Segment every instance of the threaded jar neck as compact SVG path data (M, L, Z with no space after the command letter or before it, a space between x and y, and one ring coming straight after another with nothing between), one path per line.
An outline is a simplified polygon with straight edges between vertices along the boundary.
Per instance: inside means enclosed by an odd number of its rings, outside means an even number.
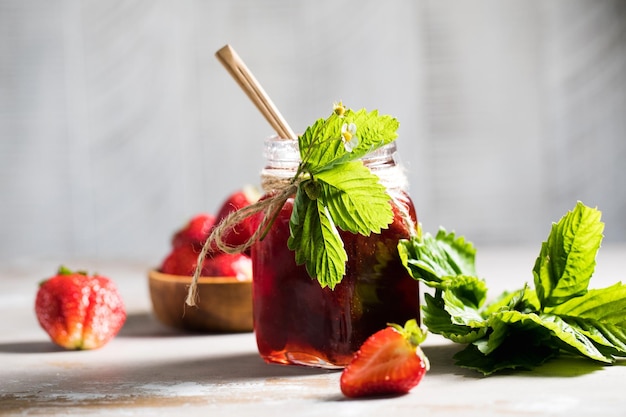
M283 139L276 136L266 138L264 152L266 164L261 173L262 183L265 192L275 191L281 182L290 180L296 173L300 160L298 141L294 139ZM392 142L368 154L361 158L362 162L375 174L379 176L381 183L389 189L406 191L408 187L406 175L397 160L397 148L396 143Z

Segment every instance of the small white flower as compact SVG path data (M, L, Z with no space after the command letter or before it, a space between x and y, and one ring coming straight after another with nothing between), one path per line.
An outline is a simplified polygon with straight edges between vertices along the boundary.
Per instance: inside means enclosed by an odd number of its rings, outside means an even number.
M334 113L340 117L344 117L344 115L346 111L346 109L341 100L338 102L334 102L333 105L333 109Z
M343 124L341 130L342 140L346 151L350 152L359 145L359 139L356 135L357 126L353 123L348 124Z

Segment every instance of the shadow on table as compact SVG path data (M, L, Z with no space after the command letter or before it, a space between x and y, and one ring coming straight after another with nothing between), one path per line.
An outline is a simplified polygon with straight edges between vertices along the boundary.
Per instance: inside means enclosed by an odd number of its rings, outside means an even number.
M123 327L122 328L116 337L131 337L135 338L140 337L162 337L186 335L192 335L195 333L189 333L163 325L157 320L151 312L138 312L134 313L129 313Z
M325 369L315 368L273 365L265 363L256 352L237 354L231 354L227 352L223 355L215 357L187 359L183 358L170 362L159 363L159 374L177 380L194 375L197 381L206 379L206 382L218 380L261 378L287 376L307 375L334 372ZM168 327L160 323L150 312L129 315L125 324L117 337L178 337L211 336L213 333L184 331ZM224 333L214 333L214 335L219 335ZM135 371L141 372L141 369L135 369Z
M20 342L0 343L0 353L32 354L39 353L44 353L65 352L66 350L49 341L45 341L28 341Z
M458 352L464 348L464 345L452 343L443 343L445 344L423 346L422 348L430 363L430 368L427 375L436 375L449 374L458 375L470 378L479 378L483 376L475 371L457 366L453 357Z
M198 333L188 332L168 327L162 324L149 312L129 313L123 327L116 337L143 338L147 338L156 337L160 338L167 337L177 337L184 336L188 337L196 335L207 335L207 333ZM29 341L0 343L0 353L32 354L43 353L67 352L67 350L58 346L46 339L39 341Z
M138 312L129 314L123 327L120 331L117 337L147 338L156 337L199 336L227 334L233 334L235 333L212 332L187 330L170 327L159 322L151 312ZM242 332L245 333L252 333L250 332Z

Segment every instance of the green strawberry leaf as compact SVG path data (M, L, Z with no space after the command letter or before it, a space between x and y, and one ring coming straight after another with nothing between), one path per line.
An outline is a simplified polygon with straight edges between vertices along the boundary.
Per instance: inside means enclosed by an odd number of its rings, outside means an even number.
M371 233L379 233L393 221L393 214L389 195L377 176L358 159L394 141L397 136L398 121L390 116L380 116L377 111L368 112L364 109L356 112L344 108L341 103L328 118L318 120L298 138L301 161L293 182L298 186L290 223L289 248L295 251L296 263L305 265L310 276L317 279L323 287L333 288L344 278L347 256L338 229L367 236Z
M343 115L331 114L326 120L320 119L311 126L298 138L301 157L303 165L303 171L314 174L340 164L358 159L375 150L394 141L397 137L398 121L393 117L386 115L379 115L377 111L368 112L364 109L355 112L349 109ZM345 148L342 139L342 127L353 123L356 127L356 135L358 139L358 145L350 151Z
M474 328L463 324L456 324L447 310L443 299L434 297L430 294L424 293L425 304L422 309L423 315L423 324L427 327L430 332L441 335L452 341L459 343L471 343L485 336L488 329L486 326Z
M343 230L361 234L366 236L373 232L380 233L381 229L386 228L393 220L393 214L389 196L385 188L379 181L379 177L374 174L359 160L335 166L331 169L320 172L315 176L320 188L319 198L322 204L326 206L336 226Z
M448 293L452 297L448 299L450 307L461 308L461 304L473 311L478 312L483 305L487 297L487 287L485 281L475 276L459 275L453 277L443 277L441 283L435 285L435 287L444 290L444 299Z
M445 290L442 295L446 311L450 314L452 323L469 326L475 328L484 326L484 320L479 311L472 303L466 303L462 294L460 297L458 292L453 290Z
M312 277L316 278L322 287L334 288L336 284L340 282L345 273L345 265L347 257L342 241L327 208L321 204L320 199L312 200L307 194L304 187L298 187L294 201L294 206L290 220L290 228L291 234L288 240L288 247L295 252L295 259L297 264L305 264L308 274Z
M453 233L449 233L441 227L435 237L427 233L420 237L415 237L409 240L400 240L398 247L399 253L402 261L411 276L422 281L428 285L435 285L446 277L453 277L458 275L475 276L475 255L476 251L473 245L462 237L458 237Z
M300 156L305 172L314 172L322 168L326 168L338 162L347 153L341 140L341 127L344 123L342 119L333 113L327 120L320 119L306 129L304 133L298 137Z

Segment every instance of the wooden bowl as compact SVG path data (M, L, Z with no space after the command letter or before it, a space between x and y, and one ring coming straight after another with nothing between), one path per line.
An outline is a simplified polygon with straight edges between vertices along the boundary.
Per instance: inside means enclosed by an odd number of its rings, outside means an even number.
M200 332L247 332L252 331L252 286L251 281L242 281L229 277L200 277L198 283L198 297L197 306L192 307L184 304L192 278L187 276L181 276L165 274L152 269L149 273L149 288L154 313L158 320L168 326L184 330Z

